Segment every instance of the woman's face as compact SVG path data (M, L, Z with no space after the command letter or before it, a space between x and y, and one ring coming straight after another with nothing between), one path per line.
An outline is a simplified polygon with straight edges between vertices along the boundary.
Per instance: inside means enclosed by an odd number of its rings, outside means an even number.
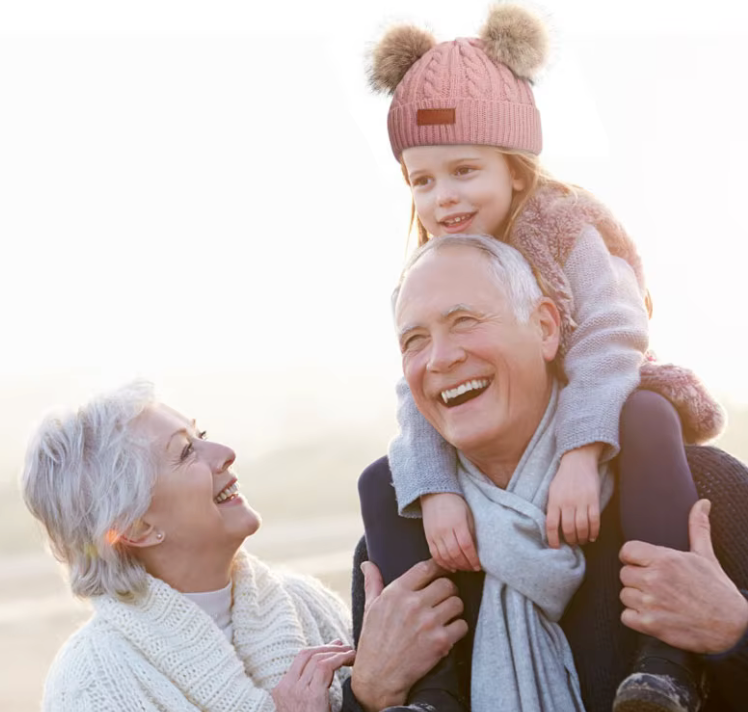
M245 539L257 531L261 521L259 515L251 509L237 489L237 480L230 468L235 459L235 452L228 447L208 440L205 433L198 431L195 423L163 404L155 404L138 417L138 427L143 429L151 442L158 475L153 489L151 505L143 519L145 531L153 543L161 543L177 556L180 551L198 561L205 554L212 556L219 554L233 555ZM154 540L160 533L163 538Z

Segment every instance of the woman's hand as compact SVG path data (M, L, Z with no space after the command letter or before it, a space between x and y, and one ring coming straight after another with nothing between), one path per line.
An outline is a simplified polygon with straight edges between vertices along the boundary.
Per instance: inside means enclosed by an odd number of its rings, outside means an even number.
M434 493L420 497L424 530L431 554L438 565L451 572L458 570L477 571L481 569L475 542L475 532L472 512L462 496L451 493Z
M298 653L290 668L271 693L278 712L330 712L329 690L334 674L340 667L352 664L355 658L355 651L349 646L344 644L339 639L327 645L307 648Z
M582 545L597 539L600 528L600 478L598 468L598 461L603 447L601 443L594 443L589 445L569 451L562 456L558 470L550 486L549 492L546 523L546 529L549 546L553 548L560 548L559 524L568 545Z

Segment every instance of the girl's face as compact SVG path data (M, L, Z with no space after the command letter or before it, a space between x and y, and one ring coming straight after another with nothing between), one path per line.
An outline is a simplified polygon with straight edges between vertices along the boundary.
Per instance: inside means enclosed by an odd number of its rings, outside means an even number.
M500 238L510 210L513 192L524 188L524 181L513 175L505 156L496 147L477 145L450 145L446 146L423 146L408 148L403 152L402 157L419 219L428 232L435 237L451 234L483 234Z

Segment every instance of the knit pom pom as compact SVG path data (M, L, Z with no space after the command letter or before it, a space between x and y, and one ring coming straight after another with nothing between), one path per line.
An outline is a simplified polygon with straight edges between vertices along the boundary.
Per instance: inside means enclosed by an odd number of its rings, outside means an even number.
M484 51L492 61L506 65L516 76L532 81L547 61L549 53L549 38L547 29L540 17L521 5L509 4L497 4L492 7L488 18L479 35L484 44Z
M407 72L414 63L431 49L436 43L434 36L427 31L411 25L399 25L389 29L373 50L368 74L371 87L376 91L393 94Z

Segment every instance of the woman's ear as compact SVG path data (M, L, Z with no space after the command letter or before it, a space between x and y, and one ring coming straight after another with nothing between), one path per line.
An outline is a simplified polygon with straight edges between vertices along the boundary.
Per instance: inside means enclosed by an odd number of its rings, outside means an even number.
M549 363L556 357L559 347L561 330L560 326L561 322L560 314L554 302L549 297L542 297L539 301L536 307L537 322L541 331L542 343L541 348L544 360Z
M139 520L129 528L127 532L119 538L125 545L135 548L143 548L157 545L162 543L165 537L164 533L157 529L152 525L141 520Z

